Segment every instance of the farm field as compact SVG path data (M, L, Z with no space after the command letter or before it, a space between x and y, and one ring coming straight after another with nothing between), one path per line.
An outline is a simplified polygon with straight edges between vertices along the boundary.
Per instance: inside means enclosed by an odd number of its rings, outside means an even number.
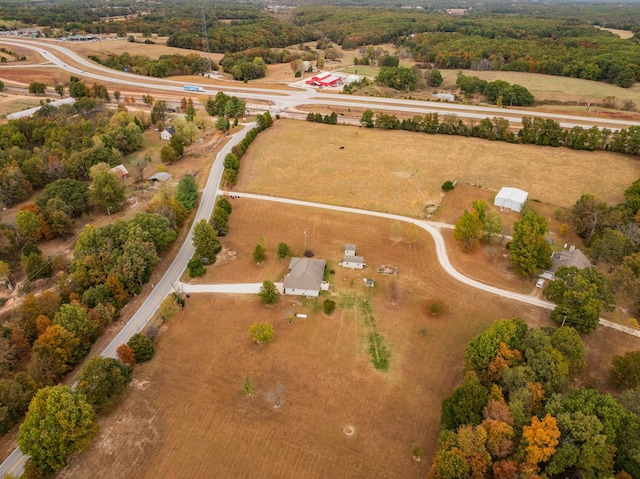
M548 313L467 288L446 276L436 262L432 239L422 231L414 245L391 240L389 220L242 199L232 200L231 233L222 240L227 254L213 266L206 280L255 281L261 279L276 279L286 271L286 263L275 258L275 244L285 240L295 252L304 249L302 229L307 228L308 246L320 258L329 259L336 302L341 304L331 316L325 316L317 302L284 298L274 307L261 306L257 297L222 295L192 295L180 316L166 326L156 342L157 356L149 363L138 368L133 389L116 412L102 420L100 434L87 452L75 457L59 478L161 477L280 478L425 478L435 450L441 402L462 378L462 354L467 341L498 318L522 316L533 326L549 325ZM588 362L597 383L613 355L638 346L637 339L600 329L589 338ZM370 300L379 331L391 352L389 373L374 371L367 353L366 328L358 308L346 303L356 296ZM346 242L353 242L370 266L362 272L348 271L336 266ZM246 336L247 327L257 320L273 322L276 334L273 344L253 345ZM258 235L265 236L269 258L263 265L255 265L250 257ZM444 301L445 312L435 317L427 314L426 301L437 299ZM379 263L399 266L399 276L380 276L374 270ZM415 443L425 451L425 461L417 464L409 453ZM245 395L241 382L248 376L255 387L251 398ZM377 280L375 289L365 289L361 283L364 274ZM396 305L390 303L391 282L399 283ZM309 319L286 320L293 312L307 313ZM276 396L280 396L281 408L273 408ZM349 425L356 431L349 437L344 432ZM601 364L591 364L594 356Z
M628 100L633 100L638 108L638 98L640 98L640 84L636 83L632 88L622 88L615 85L599 82L580 79L556 76L518 72L461 70L465 76L476 76L487 81L503 80L511 83L515 83L525 87L531 92L537 101L579 102L583 103L589 101L596 103L609 96L614 97L617 101ZM457 90L456 81L459 70L441 70L444 82L440 88L447 90ZM593 108L591 114L595 115Z
M40 105L40 100L33 97L28 97L20 95L3 95L0 96L0 118L4 118L8 114L30 108Z
M342 126L332 126L292 120L279 120L253 142L250 150L243 156L238 190L400 214L418 217L427 203L439 203L443 195L441 188L443 181L456 179L460 182L479 186L496 192L503 186L515 186L529 191L529 197L559 207L570 207L585 193L591 193L602 200L614 204L623 200L623 192L640 174L640 163L631 157L604 152L581 152L568 149L507 144L478 139Z

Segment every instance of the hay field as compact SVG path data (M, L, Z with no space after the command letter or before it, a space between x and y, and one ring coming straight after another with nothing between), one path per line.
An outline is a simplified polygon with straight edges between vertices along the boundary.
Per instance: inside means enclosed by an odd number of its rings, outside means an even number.
M420 217L426 203L441 201L443 181L456 179L460 182L481 186L497 192L502 186L513 186L529 191L529 198L562 207L570 207L583 193L591 193L610 204L623 200L623 192L640 174L640 163L636 158L605 152L580 152L569 149L506 144L479 139L362 128L340 125L327 125L280 119L269 129L258 136L242 160L238 190Z
M522 315L533 325L548 324L546 311L535 310L462 286L443 273L436 261L432 239L422 231L415 245L391 241L389 220L242 199L232 200L231 231L222 241L228 256L211 267L209 280L249 281L278 278L286 271L286 263L275 257L276 242L285 241L297 252L303 249L303 229L307 227L308 245L319 258L329 259L338 304L348 296L369 296L378 328L392 354L389 373L379 373L372 368L367 352L366 327L356 307L340 307L328 318L313 300L303 303L293 297L282 298L276 307L262 307L257 297L226 295L191 295L183 312L158 338L156 358L136 371L136 385L119 411L102 421L101 432L88 452L76 458L60 478L86 477L101 478L121 477L300 478L424 478L434 453L440 414L440 403L462 377L462 353L469 339L497 319ZM370 266L366 271L348 271L336 266L346 242L353 242ZM256 346L245 337L248 326L257 320L273 322L276 334L273 344ZM265 237L269 258L264 265L255 265L250 255L260 235ZM437 318L426 314L425 300L442 298L447 311ZM399 266L398 277L377 275L374 269L379 263ZM279 383L284 391L282 408L273 408L273 391ZM421 464L412 460L410 450L418 443L427 455ZM247 375L256 386L252 397L246 397L241 384ZM361 285L364 274L376 278L376 288L367 290ZM398 282L398 302L390 305L390 288L393 280ZM289 324L286 317L293 312L305 312L309 317ZM351 424L355 429L353 436L346 436L342 430Z
M117 477L240 478L425 478L434 453L439 424L440 403L462 378L462 355L468 340L497 319L521 315L532 325L549 325L547 311L540 311L465 287L446 276L438 266L431 237L421 232L415 245L390 240L389 220L244 199L232 200L231 231L222 241L228 256L211 267L209 280L251 281L276 278L286 270L286 264L275 257L276 243L285 240L298 253L303 247L303 229L307 227L308 245L318 257L329 260L338 303L353 295L369 296L378 328L392 353L389 373L375 372L367 355L366 328L356 308L340 307L328 318L314 301L303 302L287 296L274 307L261 306L257 298L228 295L191 295L183 312L160 335L154 360L138 368L134 386L121 408L101 421L101 432L87 452L75 457L58 478L90 477L97 479ZM600 376L613 355L637 347L637 339L600 329L588 338L587 359L590 370ZM345 270L335 266L346 242L353 242L370 266L363 272ZM248 326L257 320L273 322L276 336L273 344L256 346L245 337ZM250 256L260 234L265 237L269 258L264 265L255 265ZM444 300L446 312L436 318L426 313L425 302L430 299ZM398 277L377 275L372 268L381 263L399 266ZM412 460L410 452L414 444L421 445L426 457L420 464ZM394 279L399 285L398 304L390 305L390 288ZM246 376L255 386L252 397L246 397L241 385ZM361 280L365 274L376 279L375 289L364 289ZM273 408L276 387L282 392L282 408ZM293 312L308 313L308 319L285 320ZM349 424L356 432L350 437L343 433Z

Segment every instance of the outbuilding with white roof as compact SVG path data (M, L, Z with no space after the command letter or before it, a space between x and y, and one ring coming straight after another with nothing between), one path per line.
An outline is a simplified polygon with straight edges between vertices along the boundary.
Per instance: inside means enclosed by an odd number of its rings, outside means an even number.
M528 192L512 187L503 187L496 196L494 201L494 205L501 207L510 209L517 212L521 211L528 198Z

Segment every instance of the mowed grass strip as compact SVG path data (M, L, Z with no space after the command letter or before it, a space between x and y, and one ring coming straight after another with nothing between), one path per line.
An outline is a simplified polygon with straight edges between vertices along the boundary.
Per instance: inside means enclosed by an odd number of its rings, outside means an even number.
M590 193L609 203L619 203L623 198L623 191L640 176L640 161L634 157L606 152L583 152L560 148L508 144L473 138L362 128L340 125L328 125L281 119L255 139L242 161L237 190L420 217L426 204L439 201L442 196L441 186L444 181L456 179L460 182L481 186L497 191L503 186L519 187L529 192L529 198L564 207L572 206L584 193Z

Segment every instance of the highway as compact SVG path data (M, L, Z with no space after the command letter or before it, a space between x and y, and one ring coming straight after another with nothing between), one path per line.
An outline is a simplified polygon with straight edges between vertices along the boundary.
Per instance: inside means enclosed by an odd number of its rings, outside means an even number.
M461 118L481 119L495 117L503 117L513 124L520 124L523 116L534 116L556 120L564 129L579 126L589 128L594 125L612 130L640 125L640 122L603 118L596 116L583 116L552 113L541 111L468 105L464 104L430 101L383 98L332 93L327 90L320 92L298 82L298 88L290 90L268 90L255 87L238 86L233 82L228 82L224 87L196 81L188 84L202 87L205 95L214 95L221 90L247 100L261 100L269 103L271 112L276 113L302 105L321 105L371 109L424 115L430 113L437 113L441 115L454 114ZM148 91L184 93L182 82L143 76L113 70L82 57L64 46L63 42L20 39L8 37L0 37L0 44L12 45L30 49L41 55L46 61L74 75L112 84L143 88ZM35 64L28 67L51 67L50 64ZM1 71L4 66L0 66L0 78Z
M444 114L453 113L464 118L504 117L514 124L520 122L522 116L536 116L555 119L565 128L596 125L614 130L621 127L639 125L635 122L562 115L531 111L464 105L449 103L390 99L324 93L320 94L309 88L292 91L271 92L257 88L239 87L234 86L224 90L244 99L266 100L274 106L268 109L275 113L300 105L336 105L419 114L434 113ZM222 178L224 158L255 124L244 125L242 132L235 133L219 153L214 162L190 231L178 253L165 274L152 290L139 309L101 354L106 357L114 357L118 346L127 342L131 336L141 331L157 310L161 301L173 291L194 251L191 239L193 228L198 221L210 218ZM182 83L117 72L84 59L62 45L26 40L0 37L0 44L18 46L31 49L56 66L72 74L100 81L144 88L148 91L184 92ZM532 296L523 295L484 284L466 277L453 268L448 258L443 238L435 225L415 219L357 209L313 204L294 200L259 197L263 199L324 208L361 214L367 214L412 222L429 232L434 238L439 262L448 274L467 285L511 299L528 303L533 306L549 309L555 305ZM26 457L16 448L0 466L0 478L10 473L18 476L23 473ZM221 89L208 84L189 83L205 88L205 94L213 95ZM57 55L66 56L74 61L70 62ZM250 198L257 195L242 194Z

